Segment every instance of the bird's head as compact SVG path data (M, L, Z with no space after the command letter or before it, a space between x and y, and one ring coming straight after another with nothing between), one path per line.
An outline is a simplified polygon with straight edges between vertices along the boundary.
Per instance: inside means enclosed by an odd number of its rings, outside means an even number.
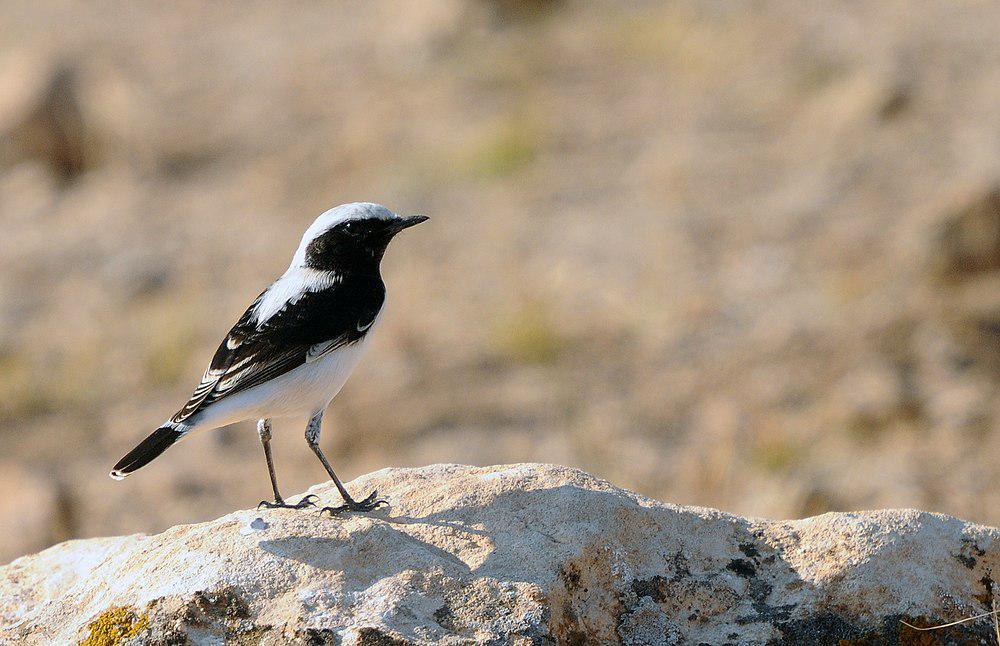
M422 215L400 216L383 206L371 203L352 203L336 207L321 214L306 231L292 262L291 266L330 271L369 271L377 268L390 240L402 230L429 219Z

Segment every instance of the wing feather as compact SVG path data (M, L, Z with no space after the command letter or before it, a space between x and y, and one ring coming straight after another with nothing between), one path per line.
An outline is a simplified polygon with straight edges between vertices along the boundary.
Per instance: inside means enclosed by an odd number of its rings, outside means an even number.
M375 320L384 300L384 285L379 277L359 276L352 280L344 279L320 291L306 292L287 302L278 312L261 322L256 321L255 310L264 293L255 300L220 345L191 398L171 420L182 423L219 400L264 383L309 362L315 361L339 348L362 339Z

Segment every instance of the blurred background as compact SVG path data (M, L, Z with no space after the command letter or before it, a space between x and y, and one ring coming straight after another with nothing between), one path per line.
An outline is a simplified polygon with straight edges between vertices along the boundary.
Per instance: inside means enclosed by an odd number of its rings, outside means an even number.
M0 563L68 537L156 531L251 506L271 494L256 431L248 423L190 439L123 483L106 477L111 465L186 400L219 341L255 295L284 270L305 228L323 209L365 199L433 219L394 242L382 266L391 305L368 355L327 414L322 444L344 478L393 465L546 461L574 465L661 500L780 518L859 508L913 506L1000 525L1000 95L1000 4L990 1L802 2L798 0L629 2L430 0L398 2L83 3L4 2L0 21ZM275 427L277 474L287 496L326 478L302 437L305 420L281 420Z

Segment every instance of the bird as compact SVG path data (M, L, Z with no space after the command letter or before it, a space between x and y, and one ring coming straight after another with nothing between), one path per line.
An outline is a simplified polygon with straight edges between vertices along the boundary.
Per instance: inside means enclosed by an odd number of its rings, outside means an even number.
M116 463L109 475L119 481L146 465L176 443L197 431L210 430L241 421L255 420L275 500L260 502L259 507L300 509L315 506L316 495L309 495L294 504L286 502L280 493L271 452L272 418L308 415L305 439L344 499L342 505L320 509L333 515L345 511L367 512L387 503L375 491L362 500L354 500L338 477L319 445L323 414L355 368L381 320L386 292L379 268L389 242L403 230L428 220L424 215L400 216L382 205L360 202L341 205L321 213L305 232L287 270L253 301L222 341L190 398L177 412Z

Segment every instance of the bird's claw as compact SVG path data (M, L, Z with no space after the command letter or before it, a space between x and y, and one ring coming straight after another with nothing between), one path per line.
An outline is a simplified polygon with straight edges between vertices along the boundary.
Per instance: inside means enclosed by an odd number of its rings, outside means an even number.
M257 509L261 509L262 507L270 509L280 508L289 509L304 509L311 506L316 506L314 500L319 498L314 494L308 494L294 504L290 504L283 501L276 502L272 502L264 500L258 504Z
M320 515L327 511L332 517L348 511L355 512L370 512L384 505L388 506L388 500L378 498L378 491L373 491L368 497L361 501L347 500L344 504L333 507L326 506L319 510Z

